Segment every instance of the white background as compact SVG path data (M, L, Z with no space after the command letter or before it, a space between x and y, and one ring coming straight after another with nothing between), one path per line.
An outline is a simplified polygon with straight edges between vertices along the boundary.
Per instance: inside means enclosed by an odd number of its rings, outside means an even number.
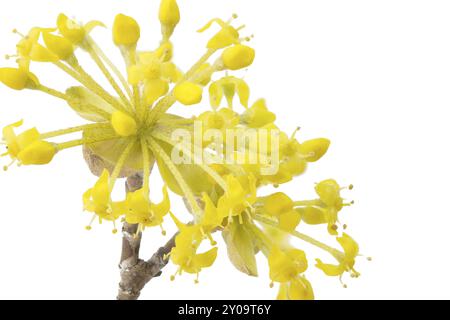
M349 233L359 241L362 252L375 258L371 264L361 257L356 268L363 274L358 280L345 279L349 289L343 289L337 279L324 277L312 264L308 273L318 299L414 299L449 298L449 237L450 215L448 203L450 188L449 162L450 46L450 5L448 1L380 0L330 1L258 0L180 0L182 21L173 39L176 44L176 60L184 69L201 54L208 35L197 35L194 31L212 17L228 18L233 12L238 12L248 34L256 34L252 44L257 50L257 60L244 77L252 86L252 100L264 96L278 115L278 124L287 131L302 126L301 140L324 135L333 141L328 155L286 189L294 199L313 196L313 183L332 176L343 184L354 183L355 189L346 196L356 201L356 205L344 211L341 217L349 226ZM0 298L111 299L116 295L121 240L119 235L113 236L109 225L95 226L91 233L83 230L91 216L82 212L81 194L96 181L83 163L80 149L63 152L49 166L13 168L0 176ZM58 13L62 11L81 20L99 19L110 25L117 12L133 15L141 24L143 30L142 45L149 50L158 43L157 0L98 1L72 0L15 0L2 7L0 14L0 54L13 53L17 37L10 32L15 27L25 32L32 26L52 26ZM200 285L193 285L193 277L186 275L171 283L168 276L176 270L170 265L161 278L153 280L141 295L145 299L273 299L277 289L270 289L265 260L261 259L260 278L250 278L235 271L227 260L225 251L222 246L217 264L201 273ZM0 90L0 121L3 126L24 117L27 124L45 131L83 123L60 101L35 92L14 92L2 86ZM45 64L34 69L44 83L60 89L73 83ZM142 251L145 259L165 241L156 229L145 233ZM109 30L94 32L96 38L109 40ZM312 259L320 254L299 242ZM173 210L184 216L183 206L176 201ZM326 233L311 230L323 239L328 239ZM174 230L169 221L166 228Z

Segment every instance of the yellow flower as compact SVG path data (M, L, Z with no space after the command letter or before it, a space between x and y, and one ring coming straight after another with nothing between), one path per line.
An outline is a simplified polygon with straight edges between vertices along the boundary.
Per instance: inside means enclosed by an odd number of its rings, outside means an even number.
M177 273L181 274L183 271L192 274L198 274L204 268L210 267L214 262L217 256L217 247L211 249L203 253L197 253L197 251L204 238L204 236L200 225L186 225L180 222L176 217L172 215L173 220L175 221L179 229L179 233L175 240L175 246L170 253L171 260L174 264L179 266Z
M111 200L111 194L110 175L108 171L104 168L103 172L96 183L95 183L94 187L86 191L83 195L83 201L85 210L93 213L98 216L99 220L113 221L117 220L120 216L121 212L115 209Z
M217 207L219 214L223 219L227 217L230 219L236 215L242 219L241 214L247 209L251 209L253 204L256 200L256 179L251 174L247 177L240 177L240 180L232 175L227 175L225 179L227 187L223 196L219 198Z
M215 109L220 106L223 97L224 95L231 109L233 106L233 100L236 92L240 100L241 105L247 108L250 93L250 89L244 80L231 76L226 76L221 79L216 81L211 84L209 88L210 102L211 106Z
M304 273L307 269L308 265L305 253L301 250L297 249L289 249L284 251L277 247L273 247L268 258L270 273L270 277L272 281L282 283L291 281L297 278L299 274Z
M23 123L23 120L7 126L3 129L3 138L8 148L8 152L2 155L4 156L9 155L14 160L19 160L20 163L24 165L39 165L48 164L53 158L56 153L56 147L52 144L41 140L40 135L36 128L29 129L18 135L15 135L14 128L20 127Z
M341 276L345 272L350 272L353 277L358 277L359 273L354 270L355 259L359 253L359 246L350 236L345 233L336 239L344 251L344 255L338 259L339 263L338 265L331 264L327 264L323 263L320 259L316 259L317 262L316 267L322 270L326 275L331 276Z
M161 202L157 204L152 203L149 199L148 195L148 191L143 188L127 194L127 199L123 205L125 209L125 219L128 223L141 225L141 230L147 227L157 226L163 224L163 218L170 212L170 200L168 194L167 186L164 186L163 191L163 198Z
M207 48L216 50L224 48L234 44L239 44L240 42L239 35L239 31L233 27L229 23L225 23L223 20L215 18L210 21L202 28L197 31L199 32L203 32L210 28L213 23L217 23L222 29L210 39L207 44Z

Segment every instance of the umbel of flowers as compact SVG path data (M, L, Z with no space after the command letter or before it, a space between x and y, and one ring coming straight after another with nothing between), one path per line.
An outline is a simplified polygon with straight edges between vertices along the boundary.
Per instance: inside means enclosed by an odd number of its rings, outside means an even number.
M345 272L356 278L359 274L353 267L359 252L357 243L340 229L339 212L348 205L341 196L342 187L332 178L315 184L315 199L300 199L296 193L292 198L285 193L259 194L260 187L271 185L278 186L290 182L305 171L308 163L317 162L328 150L329 140L322 138L302 142L278 129L275 116L261 98L250 105L250 88L244 80L232 75L234 71L248 68L255 59L255 50L248 45L250 38L241 35L243 27L235 26L237 15L228 20L212 19L198 32L213 32L204 54L184 72L175 64L171 37L180 20L180 13L176 0L162 0L160 5L161 41L153 51L139 50L140 26L133 18L122 14L116 16L112 29L112 40L124 58L125 74L110 60L91 35L92 31L106 26L97 20L82 24L61 14L57 17L56 26L47 28L34 27L26 35L14 30L20 37L15 55L16 65L0 69L0 81L11 89L39 91L62 100L87 123L76 127L43 133L34 128L24 130L22 119L3 128L3 143L6 147L3 157L12 159L6 170L14 163L21 165L46 165L58 154L67 149L81 146L104 161L105 166L97 182L83 194L84 209L93 215L89 230L94 221L108 221L115 225L116 221L139 225L138 232L143 232L146 228L159 227L171 219L179 229L174 248L166 258L179 267L177 274L187 273L197 275L203 269L212 266L218 253L216 234L222 233L231 263L240 271L252 276L257 276L256 254L262 254L267 258L271 281L279 284L278 299L314 299L313 289L305 274L309 265L305 251L290 244L290 238L298 238L329 253L336 263L330 264L317 260L315 266L329 276L341 277ZM279 130L279 142L276 151L279 156L279 169L275 174L263 175L260 169L268 163L227 163L207 164L195 162L180 164L174 162L171 155L176 144L171 133L178 129L193 130L195 121L201 121L204 128L217 130L238 129L242 132L252 129ZM41 82L31 69L35 63L52 64L79 84L61 93ZM129 193L122 199L112 199L111 194L119 178L140 172L143 177L143 188ZM335 238L342 250L335 249L300 232L301 225L323 225L330 236ZM105 88L84 69L76 56L81 51L87 53L109 83L110 88ZM209 103L211 110L187 119L168 112L175 103L191 106ZM182 222L170 208L169 192L186 199L193 220ZM150 175L155 165L165 182L160 203L150 200ZM221 153L206 139L194 145L207 152ZM79 132L79 139L56 143L51 140ZM257 152L232 146L233 153ZM190 150L184 150L184 155L191 158L195 156ZM235 107L235 97L239 98L240 112ZM202 244L210 245L210 249L198 250ZM222 150L230 148L225 140Z

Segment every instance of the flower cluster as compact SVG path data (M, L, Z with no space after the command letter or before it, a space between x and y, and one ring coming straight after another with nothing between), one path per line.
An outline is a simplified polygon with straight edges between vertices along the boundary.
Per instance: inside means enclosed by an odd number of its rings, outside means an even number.
M214 263L219 249L213 235L222 232L230 260L238 270L252 276L257 276L256 255L260 252L267 257L271 280L280 284L279 299L312 299L314 295L310 282L305 278L308 262L305 252L290 244L289 238L298 238L331 254L337 261L336 266L317 260L317 267L327 275L340 277L347 271L353 276L360 275L354 270L355 258L359 255L357 243L340 229L338 214L347 204L341 196L342 187L334 180L326 180L316 184L317 199L295 200L281 192L259 195L260 188L269 185L277 187L304 173L308 164L316 162L327 152L330 142L324 138L302 141L281 131L275 123L276 117L263 99L250 103L250 89L247 83L232 72L250 67L255 59L255 50L247 44L252 38L241 35L243 27L235 26L236 14L230 20L212 19L199 32L215 31L206 45L205 54L185 72L173 62L174 50L171 37L180 20L180 13L176 0L162 0L160 5L161 41L153 51L139 50L140 26L133 18L122 14L116 16L112 29L112 38L123 57L126 67L125 73L110 60L92 36L92 30L106 26L97 20L82 24L60 13L53 28L34 27L25 35L15 31L21 38L17 45L16 66L0 69L0 82L15 90L27 89L43 92L66 102L68 106L89 123L66 129L43 133L34 128L15 134L24 125L22 120L3 128L3 141L8 150L2 155L21 165L42 165L50 163L56 154L66 149L80 146L104 161L96 184L83 194L84 209L94 216L88 230L94 221L126 222L139 225L138 232L143 232L145 228L160 227L170 218L179 229L174 248L167 257L178 267L177 273L197 274ZM258 145L256 149L247 145L237 145L225 138L220 145L210 137L190 141L189 148L181 148L184 157L194 159L197 155L191 150L198 148L207 153L224 158L224 150L231 150L232 155L244 161L238 163L231 161L210 164L197 161L177 164L171 155L179 146L172 133L180 129L194 131L195 122L200 122L204 129L213 129L224 134L229 130L238 130L244 134L253 130L271 130L277 132L277 144ZM44 85L31 70L34 63L45 63L56 67L80 84L62 92ZM143 188L129 193L121 200L112 199L111 195L117 180L133 174L142 174ZM298 231L302 224L324 225L331 237L335 237L343 251L332 248ZM210 110L188 119L168 112L176 102L186 106L200 105L208 93ZM77 57L78 50L87 53L110 84L107 90L83 68ZM192 221L182 223L171 210L169 191L184 198L192 215ZM155 164L164 181L162 200L157 204L150 199L150 175ZM266 160L276 153L278 171L267 174L262 169L272 164ZM80 139L57 143L52 139L75 133L81 134ZM211 246L209 250L200 250L201 245ZM239 100L239 109L234 100Z

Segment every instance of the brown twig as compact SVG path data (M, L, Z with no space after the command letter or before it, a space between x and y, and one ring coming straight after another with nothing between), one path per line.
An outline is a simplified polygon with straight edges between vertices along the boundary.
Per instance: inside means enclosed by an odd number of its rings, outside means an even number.
M168 261L165 257L172 249L175 245L175 235L148 260L146 261L139 258L139 253L142 236L138 231L138 226L124 223L122 231L123 231L122 250L121 260L119 265L120 269L121 280L119 284L118 300L136 300L139 298L141 291L150 280L161 275L163 268L167 265ZM142 177L139 173L128 178L126 184L127 192L132 192L142 188Z

